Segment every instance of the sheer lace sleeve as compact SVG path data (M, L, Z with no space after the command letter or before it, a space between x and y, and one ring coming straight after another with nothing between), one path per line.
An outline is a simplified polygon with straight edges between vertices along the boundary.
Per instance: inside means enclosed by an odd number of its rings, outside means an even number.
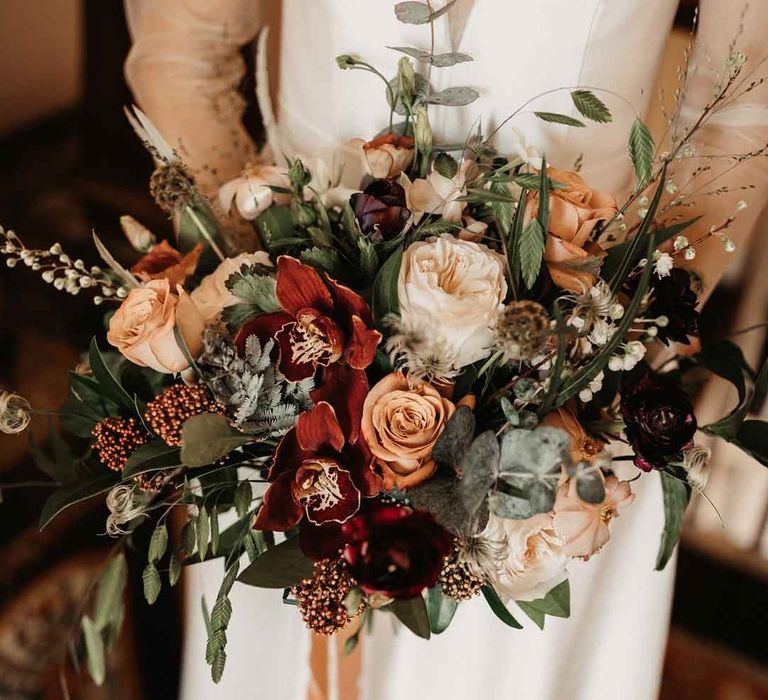
M213 198L221 183L238 175L245 163L256 159L255 148L242 125L243 101L236 89L245 72L239 49L253 39L261 23L261 4L255 0L124 0L133 44L125 65L126 77L139 105L193 170L203 191Z
M741 12L738 5L720 0L701 0L699 29L692 58L688 92L682 97L681 122L686 128L694 124L728 74L729 66L740 63L739 52L747 57L732 97L719 107L695 137L693 154L675 169L674 178L683 202L681 213L685 218L700 214L704 215L698 230L687 236L692 240L706 233L712 225L720 225L739 209L737 218L727 231L729 238L740 248L745 248L768 196L768 158L764 152L768 137L768 80L768 54L764 39L768 30L768 3L753 3ZM685 264L702 274L707 296L734 258L726 252L724 240L716 235L703 241L697 248L697 257ZM744 210L741 201L749 205Z

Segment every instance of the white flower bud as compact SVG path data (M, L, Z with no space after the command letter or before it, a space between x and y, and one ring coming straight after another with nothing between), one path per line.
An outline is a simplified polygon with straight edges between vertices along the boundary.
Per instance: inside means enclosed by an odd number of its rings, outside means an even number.
M152 232L131 216L125 215L120 218L120 222L123 233L133 248L139 252L146 253L156 244L156 238Z
M622 370L624 366L624 359L620 356L613 356L609 358L608 365L609 370L616 372Z
M593 394L590 389L583 389L578 394L579 398L582 402L586 403L592 400Z
M736 212L740 212L748 208L748 204L745 200L741 200L737 203L736 208Z
M690 261L696 258L696 250L692 247L687 247L684 254L685 259Z

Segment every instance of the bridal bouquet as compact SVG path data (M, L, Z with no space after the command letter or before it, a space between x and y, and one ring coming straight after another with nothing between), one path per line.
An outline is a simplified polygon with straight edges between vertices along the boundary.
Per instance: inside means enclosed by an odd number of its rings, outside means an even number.
M96 237L102 268L69 257L57 243L48 250L29 250L15 233L1 230L7 263L30 266L58 290L91 293L106 309L107 341L94 339L86 360L70 376L70 397L58 413L57 458L34 447L37 463L57 484L41 514L44 528L64 509L89 497L106 501L106 533L118 541L88 604L78 633L93 678L104 679L104 650L120 630L125 547L137 527L152 527L143 578L146 600L153 604L164 585L175 585L184 566L211 559L222 561L223 581L215 601L202 601L210 638L205 655L216 680L224 671L227 626L234 612L228 594L235 583L278 589L311 629L329 635L351 624L350 649L372 615L392 614L421 638L446 630L460 602L482 595L501 623L519 629L524 615L541 628L547 616L569 616L568 562L593 558L610 542L612 521L632 506L634 479L660 479L666 519L655 567L663 568L673 552L691 491L705 488L709 450L696 442L697 432L731 441L768 466L768 424L746 417L766 397L768 368L755 373L730 341L698 348L697 277L688 267L701 241L715 236L729 252L732 217L691 241L683 234L695 221L676 216L675 164L689 156L695 128L674 137L668 152L658 153L647 128L638 118L628 138L637 185L624 203L587 183L578 172L560 169L521 140L514 152L499 152L479 127L458 143L436 144L430 127L429 108L459 108L478 97L471 87L432 90L428 74L471 59L470 55L396 46L402 56L392 81L363 60L341 55L340 69L368 71L384 82L383 130L355 143L367 174L354 191L343 188L333 163L283 153L266 103L261 105L276 165L255 165L222 187L216 205L203 197L181 159L139 109L128 116L156 162L149 189L175 223L176 241L160 240L129 216L121 221L140 258L131 264L119 262ZM703 368L726 378L739 390L732 413L711 424L698 423L690 393ZM540 120L576 128L611 122L611 113L595 90L569 90L573 114L534 112ZM740 85L745 56L734 52L702 123ZM0 405L4 431L21 432L32 410L21 397L4 392ZM261 249L233 250L228 228L234 216L253 223ZM419 2L402 2L395 9L402 22L430 25L442 14ZM179 536L169 537L168 518L175 508L188 515ZM624 481L613 470L621 460L634 462L636 477Z

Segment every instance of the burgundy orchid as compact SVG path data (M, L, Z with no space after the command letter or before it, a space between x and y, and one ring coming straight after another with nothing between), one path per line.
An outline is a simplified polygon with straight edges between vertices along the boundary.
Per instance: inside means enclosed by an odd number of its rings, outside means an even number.
M380 490L380 481L372 469L373 457L362 438L352 443L345 437L334 410L329 403L319 402L312 409L301 414L295 427L284 436L277 449L269 475L270 483L253 526L258 530L286 531L299 523L304 516L313 524L344 523L360 509L361 498L375 496Z
M244 347L246 338L253 334L263 337L275 337L280 349L280 370L289 381L299 381L313 376L317 369L342 361L354 369L363 370L371 364L377 347L382 338L381 333L373 329L371 312L364 300L349 288L328 277L324 280L317 271L289 256L280 256L277 260L276 297L283 311L260 315L243 326L237 336L238 349Z

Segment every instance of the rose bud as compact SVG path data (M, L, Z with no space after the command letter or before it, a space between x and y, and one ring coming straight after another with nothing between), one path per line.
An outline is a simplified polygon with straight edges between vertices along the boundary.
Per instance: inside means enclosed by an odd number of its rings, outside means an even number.
M644 367L624 381L621 388L621 414L625 423L625 433L635 453L634 464L644 471L664 468L669 460L679 456L682 450L690 446L697 427L697 422L690 399L680 387L667 376L656 374Z
M363 192L353 194L350 199L350 203L363 233L387 240L394 238L403 230L410 216L410 212L406 205L406 196L403 187L395 181L384 179L375 180L367 186Z
M360 148L365 169L373 178L394 178L410 166L414 157L414 138L407 136L399 136L390 132L382 135L371 141L365 142L361 139L354 139L352 143Z
M453 538L428 512L415 510L404 506L377 504L352 518L342 526L345 547L343 555L349 566L350 572L366 593L379 592L393 598L402 599L416 597L423 589L435 586L445 558L453 549Z

